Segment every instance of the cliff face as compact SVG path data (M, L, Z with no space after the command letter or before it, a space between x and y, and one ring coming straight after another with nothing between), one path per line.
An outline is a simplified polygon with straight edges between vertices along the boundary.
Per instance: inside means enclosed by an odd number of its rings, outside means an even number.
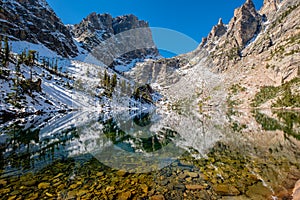
M258 11L256 10L252 1L248 0L241 7L235 10L234 15L228 25L223 25L220 23L212 29L211 33L203 41L198 49L209 51L210 58L213 63L213 67L215 71L225 71L230 68L239 68L244 65L251 59L251 65L278 65L280 73L282 73L281 78L286 79L288 75L285 69L289 65L286 60L294 60L295 55L299 52L299 31L300 23L299 0L294 1L290 0L285 0L281 2L278 0L265 0L262 8ZM226 31L222 31L221 34L215 34L216 28L221 26ZM256 56L256 60L252 58Z
M78 51L77 46L74 44L73 39L69 31L49 6L45 0L22 0L6 1L0 0L1 11L0 14L1 34L8 36L10 40L20 40L38 44L39 43L43 44L50 49L56 52L60 55L66 57L70 56L73 57L77 55Z
M136 59L138 60L142 60L147 57L155 57L159 55L158 51L153 41L151 32L148 23L139 19L133 15L127 15L114 18L108 14L100 14L92 13L84 19L78 24L74 25L71 30L76 40L81 43L83 48L84 48L103 61L104 57L104 63L113 67L120 65L126 65ZM135 29L139 29L136 31L131 31Z
M144 21L140 20L134 15L129 15L121 16L114 18L108 14L102 14L92 13L86 17L80 23L73 26L72 32L74 36L78 41L83 43L84 47L90 50L94 48L102 42L112 36L131 29L140 28L145 28L149 27L148 23Z
M217 67L217 71L221 71L225 70L229 66L225 66L228 64L238 60L241 56L241 52L245 47L263 28L263 24L266 19L261 15L256 10L252 0L247 0L242 6L234 11L234 15L227 26L220 22L219 21L218 25L214 26L207 38L204 38L199 48L202 48L209 51L214 63Z

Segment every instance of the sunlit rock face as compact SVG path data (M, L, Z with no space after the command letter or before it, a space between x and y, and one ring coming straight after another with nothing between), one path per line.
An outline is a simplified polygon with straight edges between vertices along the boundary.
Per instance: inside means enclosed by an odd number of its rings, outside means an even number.
M268 18L272 18L272 17L276 12L279 8L279 6L282 0L264 0L263 5L259 11L259 12L261 15L265 15Z

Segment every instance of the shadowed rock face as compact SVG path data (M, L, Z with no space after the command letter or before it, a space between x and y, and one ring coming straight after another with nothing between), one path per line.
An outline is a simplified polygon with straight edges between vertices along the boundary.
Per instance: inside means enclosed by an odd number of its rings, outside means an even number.
M2 10L0 13L0 23L2 28L1 35L8 35L10 40L19 40L26 41L34 43L41 43L50 49L56 52L60 55L66 57L70 56L73 57L77 55L78 51L77 46L74 44L73 39L69 31L49 6L45 0L26 0L4 1L0 0Z
M126 64L130 63L134 59L143 59L148 56L153 57L159 55L158 51L152 39L152 35L147 22L140 20L134 15L127 15L114 18L108 14L100 14L92 13L89 15L78 24L74 25L71 30L73 34L77 41L81 43L83 48L84 48L90 52L97 51L102 51L106 54L113 54L114 59L119 58L118 60L115 60L111 63L104 63L112 66L113 67L119 64ZM129 39L118 44L118 40L122 40L122 36L118 36L120 33L140 28L144 30L138 32L134 32L133 34L128 33L124 33ZM125 46L128 45L139 46L141 42L142 43L149 48L132 49L127 47L129 50L121 50L127 48L122 46L125 41ZM121 55L117 55L118 53L113 51L122 51ZM100 61L103 56L101 52ZM135 45L131 43L133 42L137 43ZM108 42L110 44L105 44Z

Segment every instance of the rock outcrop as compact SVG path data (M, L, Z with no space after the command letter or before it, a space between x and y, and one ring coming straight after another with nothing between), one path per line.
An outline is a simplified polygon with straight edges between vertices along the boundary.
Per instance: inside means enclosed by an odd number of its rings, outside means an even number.
M74 42L72 36L69 31L49 6L45 0L20 0L8 1L0 0L1 10L0 14L1 34L2 35L8 36L10 40L20 40L38 44L39 43L44 44L48 48L56 52L60 55L66 57L70 56L73 57L77 55L78 51L77 47Z
M268 18L272 18L276 12L279 8L279 4L280 4L282 0L264 0L263 5L259 11L259 12L261 15L265 15Z

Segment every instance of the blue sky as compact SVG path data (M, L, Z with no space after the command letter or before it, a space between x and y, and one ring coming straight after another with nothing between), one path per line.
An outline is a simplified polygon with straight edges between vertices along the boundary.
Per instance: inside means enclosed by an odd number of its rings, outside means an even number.
M207 36L213 25L217 23L219 18L223 19L224 23L228 23L233 15L234 9L242 5L247 0L211 0L207 1L197 0L119 0L85 0L87 1L79 0L46 0L65 24L74 24L78 23L90 13L92 12L103 13L108 13L115 17L116 16L127 14L135 14L138 18L149 22L150 26L155 27L159 27L171 29L182 33L190 37L199 43L203 37ZM263 0L252 0L258 10L261 7Z

